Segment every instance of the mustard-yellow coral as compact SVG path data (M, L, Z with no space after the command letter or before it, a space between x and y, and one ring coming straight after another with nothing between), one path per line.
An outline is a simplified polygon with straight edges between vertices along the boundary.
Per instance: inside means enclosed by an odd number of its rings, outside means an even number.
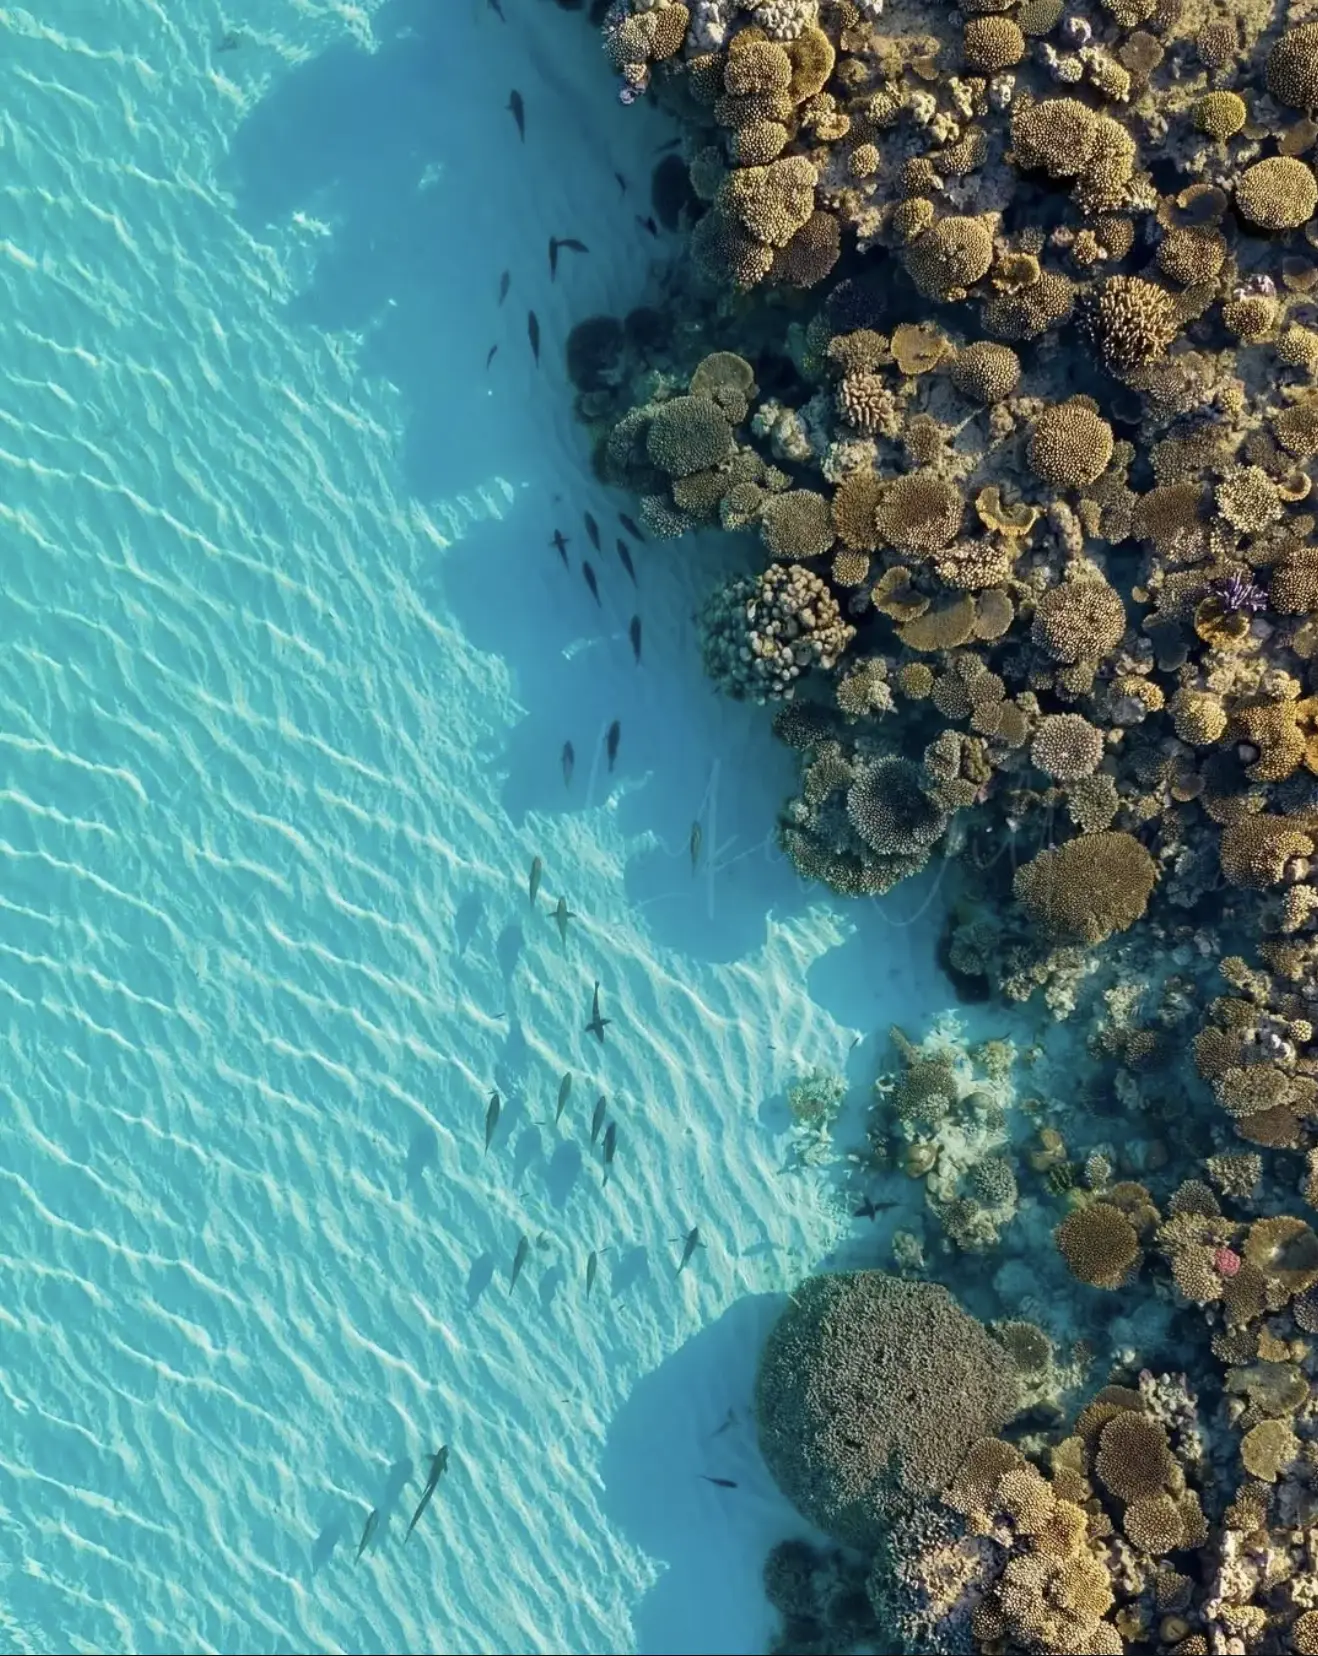
M1193 113L1194 124L1200 131L1219 140L1224 140L1238 133L1245 124L1248 112L1243 99L1236 92L1221 90L1208 93L1196 104Z
M1102 1201L1095 1201L1072 1211L1054 1231L1055 1242L1073 1275L1079 1280L1095 1287L1111 1290L1121 1287L1141 1257L1138 1236L1130 1220L1119 1208Z
M1288 1423L1283 1420L1273 1419L1261 1422L1245 1434L1240 1446L1242 1463L1251 1476L1270 1484L1275 1482L1287 1466L1295 1460L1300 1452L1300 1441Z
M1299 227L1311 218L1318 203L1318 183L1311 168L1297 157L1273 156L1257 162L1245 169L1236 184L1235 199L1237 209L1246 220L1262 229L1275 230Z
M1168 1494L1159 1493L1139 1497L1130 1503L1123 1516L1122 1526L1127 1538L1144 1552L1159 1556L1180 1547L1184 1541L1184 1527L1178 1507Z
M997 403L1015 392L1021 374L1020 358L1010 347L993 341L977 341L959 352L950 367L950 376L955 387L965 395L983 404Z
M1042 851L1016 871L1012 890L1041 931L1055 940L1097 945L1115 932L1124 931L1143 915L1156 880L1156 865L1145 847L1129 833L1109 830L1084 836Z
M964 513L964 499L956 487L944 479L928 473L912 473L895 479L885 490L877 508L877 524L883 536L890 544L911 555L931 554L949 545L956 538Z
M1025 54L1024 36L1016 23L1003 15L989 15L969 18L965 23L963 37L963 50L967 66L977 72L992 74L1019 63Z
M1304 830L1284 817L1272 815L1247 815L1227 824L1219 840L1219 854L1224 875L1232 885L1258 889L1282 883L1292 861L1309 859L1314 852L1314 842Z
M1045 409L1036 420L1029 442L1029 463L1036 475L1057 487L1079 487L1093 482L1106 468L1112 456L1114 439L1111 427L1085 398L1071 398L1065 402Z
M928 297L945 299L964 296L965 290L988 272L993 256L992 235L981 220L974 218L952 216L940 220L916 238L905 253L907 267L916 286Z
M1103 282L1092 296L1084 319L1088 330L1108 366L1118 375L1130 372L1162 356L1175 337L1179 326L1176 307L1172 294L1139 276L1115 275Z
M651 462L672 477L681 477L717 466L729 456L733 446L732 429L720 408L710 398L687 395L673 398L658 406L649 427L646 447Z
M1270 52L1266 68L1267 88L1279 102L1294 108L1310 110L1318 106L1318 24L1309 23L1289 30L1280 37Z

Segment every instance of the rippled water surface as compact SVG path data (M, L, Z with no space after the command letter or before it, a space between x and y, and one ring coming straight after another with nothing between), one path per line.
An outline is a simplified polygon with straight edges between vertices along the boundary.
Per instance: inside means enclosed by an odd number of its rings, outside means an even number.
M585 23L543 0L504 0L506 27L481 0L396 0L382 5L49 0L0 12L4 207L0 267L0 520L5 576L0 667L0 973L6 1053L0 1126L1 1646L18 1650L745 1650L764 1637L758 1561L785 1521L741 1414L757 1335L781 1291L824 1255L837 1224L813 1177L786 1174L781 1091L799 1063L846 1064L852 1037L944 1000L916 932L819 905L765 847L787 771L753 712L716 702L702 680L692 612L721 548L638 546L636 590L610 550L619 505L593 483L562 370L562 339L575 319L637 303L663 250L635 227L662 125L616 104ZM606 526L597 608L578 571L586 507ZM431 1452L447 1442L453 1461L432 1507L403 1544ZM588 1123L601 1093L619 1132L608 1183ZM575 235L592 248L549 282L548 234ZM596 979L612 1024L602 1047L582 1031ZM679 1277L680 1235L698 1222L709 1245ZM699 815L709 860L693 877L686 842ZM634 666L626 624L644 616L645 666ZM526 99L524 145L505 106L514 85ZM549 913L561 894L575 913L564 945ZM497 1088L503 1113L485 1154L486 1101ZM585 1297L586 1255L606 1247L593 1297ZM563 1121L552 1124L559 1078L576 1076ZM567 571L547 542L559 524L572 541ZM526 337L531 308L545 340L538 371ZM370 1508L381 1523L359 1563L353 1559ZM602 738L615 718L622 741L610 774ZM526 870L537 854L546 872L533 909ZM520 1236L530 1253L514 1292L508 1278Z

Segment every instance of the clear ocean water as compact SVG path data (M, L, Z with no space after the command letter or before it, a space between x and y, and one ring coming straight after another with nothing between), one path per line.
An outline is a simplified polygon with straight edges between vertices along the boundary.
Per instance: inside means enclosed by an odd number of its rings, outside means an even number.
M545 0L439 0L96 0L0 8L4 212L0 264L0 531L6 579L0 651L0 974L5 1046L0 1114L0 1647L17 1651L739 1651L759 1649L770 1622L757 1580L764 1549L794 1524L759 1464L745 1410L757 1339L790 1285L829 1254L840 1224L822 1175L789 1171L784 1086L809 1063L873 1077L875 1039L946 1004L919 889L855 910L804 891L768 838L789 774L759 712L717 701L703 679L692 611L727 550L712 541L638 546L635 589L612 550L620 506L593 482L561 356L572 323L654 297L665 248L637 227L663 125L615 102L589 26ZM431 1452L453 1457L433 1505L404 1543ZM618 1130L607 1183L589 1117L601 1094ZM596 980L611 1024L602 1047L583 1031ZM549 234L588 244L549 280ZM681 1236L697 1223L708 1245L679 1276ZM503 1113L485 1153L486 1101L498 1089ZM550 909L563 895L575 916L561 942ZM525 97L525 142L506 108L511 88ZM706 849L693 876L687 840L699 818ZM587 549L584 510L605 529L599 556ZM641 667L627 639L633 611L645 624ZM553 1114L564 1071L576 1078L561 1123ZM543 335L538 369L526 336L530 309ZM533 856L545 869L536 906L526 890ZM568 570L548 542L558 526L570 539ZM607 1248L588 1299L585 1260ZM597 565L598 607L577 565ZM354 1562L369 1510L379 1527Z

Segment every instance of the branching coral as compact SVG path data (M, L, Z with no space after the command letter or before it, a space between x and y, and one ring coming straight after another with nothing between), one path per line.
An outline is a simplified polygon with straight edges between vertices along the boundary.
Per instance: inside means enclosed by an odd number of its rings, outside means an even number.
M1017 871L1012 889L1041 931L1053 938L1096 944L1132 925L1143 915L1156 880L1156 865L1147 850L1129 833L1110 831L1085 835L1058 847L1043 850Z

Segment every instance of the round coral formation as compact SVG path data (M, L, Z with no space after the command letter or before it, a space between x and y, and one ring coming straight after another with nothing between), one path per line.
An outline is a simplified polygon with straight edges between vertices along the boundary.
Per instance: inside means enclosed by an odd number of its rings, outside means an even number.
M774 558L785 560L798 560L821 556L829 550L835 539L828 499L812 490L798 489L771 496L763 503L760 520L762 537Z
M912 278L922 293L935 299L958 296L987 273L993 259L993 241L989 230L978 218L948 217L938 221L908 247L905 257Z
M1218 140L1224 140L1238 133L1245 124L1248 112L1243 99L1235 92L1223 90L1207 93L1196 105L1193 114L1194 123L1199 130Z
M876 511L876 521L881 534L892 545L910 555L930 555L951 544L959 531L964 513L964 499L954 485L934 474L913 473L895 479L885 490Z
M1252 225L1271 231L1295 228L1307 222L1318 205L1318 183L1311 168L1295 157L1275 156L1254 163L1241 174L1235 189L1235 201L1238 212Z
M1130 1502L1155 1497L1164 1491L1174 1467L1165 1429L1159 1422L1131 1409L1123 1409L1101 1429L1095 1465L1097 1475L1105 1487L1122 1501Z
M1046 591L1037 602L1032 630L1033 639L1056 661L1072 665L1084 660L1102 659L1117 647L1125 631L1126 617L1121 597L1107 581L1092 577L1064 582Z
M995 1433L1017 1408L1017 1372L1003 1348L938 1285L898 1280L875 1270L813 1277L800 1287L767 1340L756 1381L755 1406L761 1452L776 1482L799 1511L835 1539L849 1545L873 1546L881 1535L884 1511L905 1497L933 1496L949 1482L972 1444Z
M1129 833L1108 830L1043 850L1015 873L1013 891L1036 925L1047 935L1056 939L1096 945L1115 932L1125 931L1143 915L1156 881L1157 867L1146 848Z
M1121 1287L1140 1258L1139 1237L1129 1218L1118 1208L1108 1202L1096 1201L1075 1209L1063 1220L1054 1233L1055 1242L1071 1273L1079 1280L1095 1287L1111 1290Z
M1020 380L1021 366L1019 356L1009 346L993 341L978 341L968 346L956 355L950 370L951 381L963 394L982 404L992 404L1002 401L1014 392Z
M1073 399L1044 410L1035 423L1029 442L1029 463L1036 475L1057 487L1067 488L1084 486L1096 480L1107 467L1112 457L1114 440L1111 427L1084 399Z
M717 466L728 458L733 448L732 428L720 408L710 398L688 395L676 397L659 405L650 424L646 441L647 453L653 464L672 477L681 477Z
M1047 714L1040 722L1031 746L1031 759L1038 768L1057 781L1076 781L1092 775L1102 760L1105 745L1102 732L1080 714Z
M859 837L873 850L885 856L907 856L930 848L946 828L946 814L931 798L920 768L907 760L889 757L861 770L846 795L848 816Z
M1302 110L1311 110L1318 106L1318 24L1308 23L1287 31L1277 41L1270 52L1266 67L1266 80L1269 91L1282 104Z
M1009 18L1001 15L990 15L970 18L964 23L963 50L967 66L975 71L992 74L1018 64L1025 55L1025 39L1018 25Z

